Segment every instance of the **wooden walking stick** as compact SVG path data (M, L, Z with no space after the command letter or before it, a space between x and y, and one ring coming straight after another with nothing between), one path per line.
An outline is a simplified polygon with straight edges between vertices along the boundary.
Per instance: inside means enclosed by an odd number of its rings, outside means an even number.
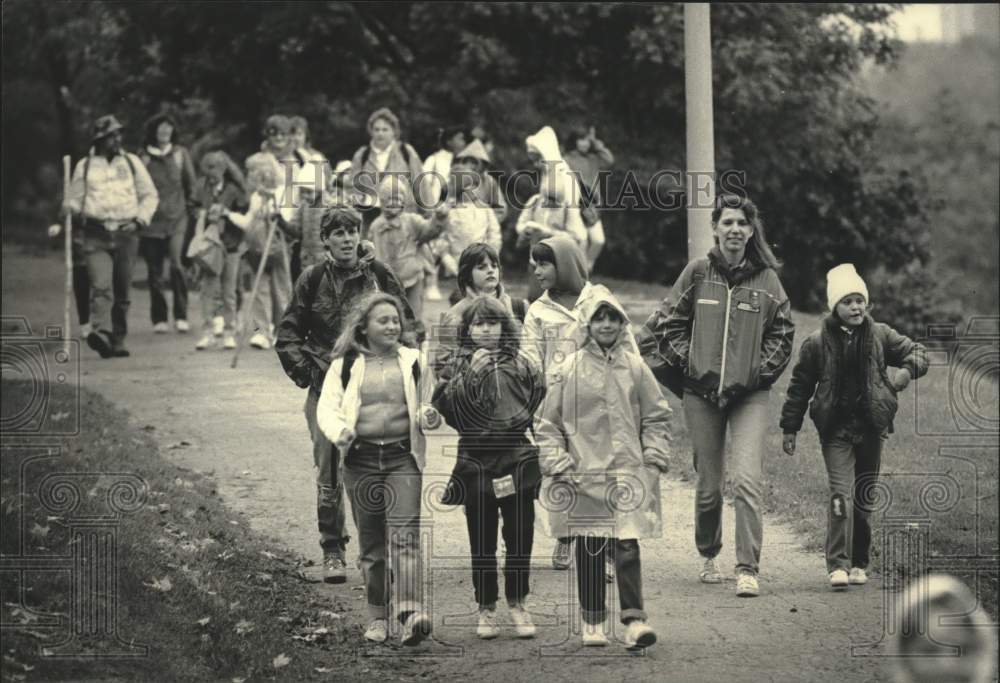
M252 312L257 293L267 262L270 248L277 226L277 221L269 218L269 227L263 250L260 263L258 267L249 301L249 308L248 315L244 315L236 348L231 365L234 370L237 367L239 356L245 344L247 334L249 325L252 318Z
M64 349L67 356L70 352L70 343L71 309L73 297L73 266L72 243L72 217L70 212L66 210L64 222L64 231L65 253L64 258L65 272L63 329ZM63 202L69 196L71 181L71 158L68 154L63 159L64 183Z

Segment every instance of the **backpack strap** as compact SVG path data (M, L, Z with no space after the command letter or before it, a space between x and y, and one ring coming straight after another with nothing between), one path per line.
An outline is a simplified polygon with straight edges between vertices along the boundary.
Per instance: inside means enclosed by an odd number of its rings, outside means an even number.
M353 350L349 350L343 358L341 370L341 378L342 388L346 390L348 384L350 379L352 368L357 357L357 352Z
M373 260L369 266L375 276L376 281L376 285L379 291L387 291L389 271L386 265L377 260Z
M326 263L325 261L312 266L308 273L307 287L309 308L311 308L316 299L317 294L323 278L326 268Z

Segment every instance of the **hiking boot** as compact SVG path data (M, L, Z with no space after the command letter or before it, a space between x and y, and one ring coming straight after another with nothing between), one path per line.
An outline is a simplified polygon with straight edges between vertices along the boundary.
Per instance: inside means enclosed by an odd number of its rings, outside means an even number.
M112 357L113 351L111 341L107 335L99 331L91 331L87 337L87 342L91 349L95 350L102 358L106 359Z
M865 585L868 581L868 577L865 568L857 567L852 567L850 570L848 579L850 584L855 585Z
M214 345L214 337L210 334L206 334L201 337L195 345L195 350L204 350L209 348Z
M177 332L183 334L189 332L190 328L189 323L184 319L179 319L175 321L175 327Z
M497 623L497 615L495 609L481 608L479 612L477 631L477 637L481 639L492 639L500 636L500 629Z
M652 646L656 641L657 637L655 631L647 624L643 620L635 619L627 624L624 639L625 647L632 649L640 649Z
M112 350L112 357L119 358L125 358L130 356L129 350L122 345L115 345Z
M532 620L531 614L525 609L523 605L519 604L510 607L510 615L518 638L531 638L535 636L537 630Z
M379 643L383 643L387 638L388 632L386 619L381 618L377 618L370 623L364 634L364 638L370 642Z
M250 338L249 342L252 347L259 349L269 349L271 345L270 341L266 335L258 332Z
M759 595L759 584L756 575L750 572L744 571L739 574L737 578L737 589L736 593L738 597L755 597Z
M432 621L429 616L421 612L412 612L407 618L404 624L401 643L405 646L415 646L421 642L432 633L433 626Z
M604 623L590 624L583 621L582 628L582 645L589 647L596 647L607 646L609 642L605 632Z
M223 316L219 315L220 316L215 316L212 320L212 334L217 337L223 336L225 325L225 320Z
M717 584L722 582L722 576L715 558L705 558L703 568L699 575L700 581L707 584Z
M842 590L847 588L849 581L848 572L843 569L835 569L829 573L829 581L830 587L834 590Z
M553 553L552 560L552 565L554 569L561 570L565 570L569 568L571 563L572 541L568 540L559 539Z
M334 584L345 583L347 579L346 570L346 564L342 553L338 552L332 552L324 554L323 567L323 579L325 583L330 583Z
M157 334L164 334L170 331L169 325L166 321L154 323L153 328L153 332Z
M230 334L226 334L223 339L223 349L230 350L236 349L237 343L234 335Z

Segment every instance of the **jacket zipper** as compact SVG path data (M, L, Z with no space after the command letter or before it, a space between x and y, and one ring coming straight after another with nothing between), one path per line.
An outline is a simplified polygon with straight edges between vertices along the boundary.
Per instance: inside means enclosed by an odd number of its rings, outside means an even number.
M722 354L720 370L720 379L717 394L721 396L723 387L727 355L727 344L730 319L731 301L732 288L727 285L727 297L722 345Z

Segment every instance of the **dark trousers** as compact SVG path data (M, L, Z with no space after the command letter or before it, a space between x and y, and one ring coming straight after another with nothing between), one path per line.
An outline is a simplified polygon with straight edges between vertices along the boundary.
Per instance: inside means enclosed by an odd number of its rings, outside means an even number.
M187 320L188 289L181 259L181 252L185 234L180 226L171 237L141 237L140 242L140 251L147 266L151 306L151 319L153 323L168 322L168 309L165 294L167 286L164 274L164 261L169 258L169 278L173 301L173 315L175 320Z
M74 239L72 245L72 277L74 297L80 325L88 324L90 320L90 279L87 266L86 258L84 254L82 240Z
M84 230L83 252L85 256L90 284L90 321L95 330L110 336L112 345L116 347L122 346L127 330L127 315L130 305L130 297L132 269L137 249L138 240L134 232L108 231L101 224L89 223Z
M860 429L844 428L836 431L833 437L821 443L828 474L830 496L826 545L827 570L846 569L853 567L867 568L870 557L871 531L869 519L880 468L882 447L885 439L883 435Z
M316 414L318 397L310 388L307 393L304 411L313 445L313 455L317 489L317 515L321 549L325 552L343 552L349 539L346 529L346 517L344 501L344 486L341 480L339 451L326 437L318 427Z
M619 593L620 617L623 624L636 619L643 620L647 618L643 608L640 551L638 539L622 540L613 538L584 536L577 536L575 544L578 597L584 621L590 624L599 624L605 620L607 612L605 574L606 555L610 552L613 557Z
M471 495L465 507L465 511L470 545L472 576L475 598L480 607L493 607L498 599L498 565L496 557L499 519L503 520L502 533L506 549L504 569L504 594L509 605L520 604L529 593L530 563L532 550L535 514L534 498L528 490L498 499L489 493Z

